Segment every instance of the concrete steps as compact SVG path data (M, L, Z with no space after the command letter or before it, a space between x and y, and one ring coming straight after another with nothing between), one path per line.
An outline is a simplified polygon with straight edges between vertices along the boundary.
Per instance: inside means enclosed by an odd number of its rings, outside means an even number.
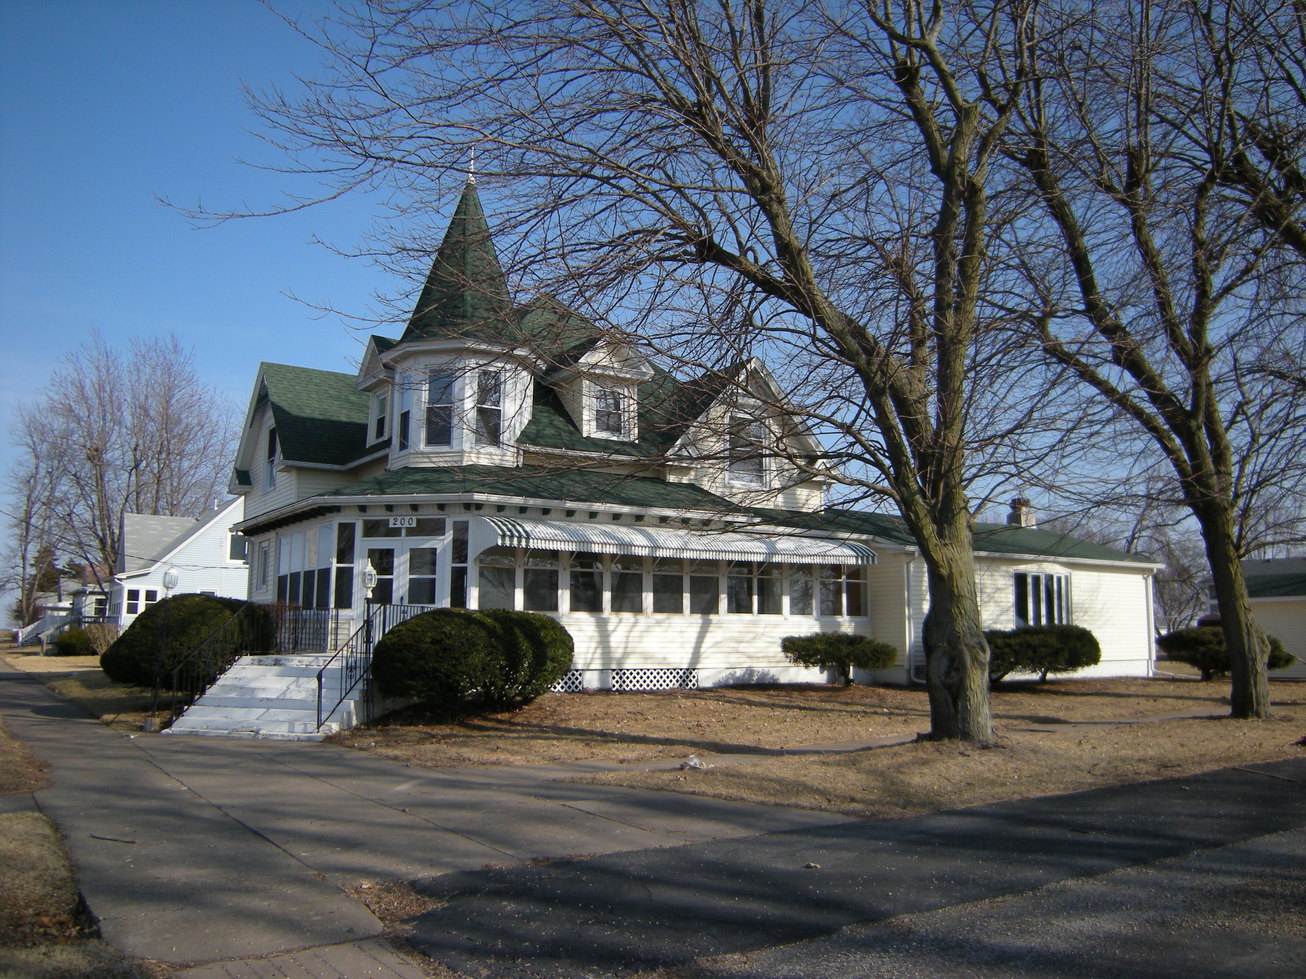
M297 653L242 657L164 733L285 740L315 741L358 724L358 699L362 694L361 686L328 717L320 730L317 726L317 673L332 656L331 652L301 652ZM323 709L329 709L340 697L339 671L333 668L323 677Z

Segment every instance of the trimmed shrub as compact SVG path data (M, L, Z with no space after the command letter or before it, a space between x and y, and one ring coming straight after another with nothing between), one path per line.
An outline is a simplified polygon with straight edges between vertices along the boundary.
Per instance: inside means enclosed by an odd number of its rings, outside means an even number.
M116 682L147 686L153 685L157 661L160 669L160 682L165 685L172 670L243 608L244 619L240 628L227 635L212 650L217 655L264 651L271 648L274 632L268 610L239 600L196 594L175 595L147 607L100 657L101 669Z
M1100 646L1094 635L1083 627L1071 625L1047 625L1021 628L1009 631L994 630L983 633L990 649L990 682L998 682L1012 672L1040 673L1040 682L1044 682L1050 673L1067 673L1098 664L1101 656Z
M1223 632L1219 626L1198 626L1176 630L1161 636L1157 639L1157 645L1169 658L1192 665L1199 670L1201 680L1206 681L1229 674L1231 664ZM1266 667L1271 670L1281 669L1291 664L1295 658L1286 652L1280 640L1269 635L1269 650Z
M74 628L63 631L53 638L54 654L60 656L82 656L94 654L94 649L91 635L85 629Z
M386 632L375 648L371 672L380 694L387 698L412 698L435 711L449 715L465 714L488 708L526 704L550 688L572 667L573 641L566 629L549 616L529 612L436 609L408 620Z
M852 684L852 669L876 670L886 668L896 661L899 652L893 646L867 637L841 633L817 633L804 636L792 636L782 639L781 648L787 659L797 665L834 671L846 686Z
M502 704L528 703L549 690L572 667L574 644L570 633L558 622L549 616L538 613L502 610L490 610L482 613L498 628L503 660L503 674L493 694L495 701Z

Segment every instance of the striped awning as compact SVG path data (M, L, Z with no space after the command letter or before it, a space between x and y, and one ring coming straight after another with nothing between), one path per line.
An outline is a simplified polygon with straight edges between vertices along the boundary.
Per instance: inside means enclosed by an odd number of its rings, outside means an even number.
M782 533L694 531L661 527L551 521L483 516L485 534L473 543L477 552L491 546L524 547L625 555L698 560L730 560L806 564L874 565L877 559L875 552L865 545L849 541Z

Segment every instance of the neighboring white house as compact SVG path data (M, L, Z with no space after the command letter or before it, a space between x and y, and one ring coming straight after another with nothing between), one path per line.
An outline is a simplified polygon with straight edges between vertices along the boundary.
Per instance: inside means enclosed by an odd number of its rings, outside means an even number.
M244 499L239 496L196 518L125 513L121 523L120 556L108 599L108 620L126 627L143 609L166 597L164 574L170 569L176 573L178 581L173 593L200 593L240 599L246 598L249 578L246 556L247 539L232 529L244 517Z
M899 662L877 678L897 682L923 677L921 629L928 601L924 563L898 517L825 507L827 483L785 460L817 454L819 446L800 421L784 412L785 396L757 360L737 364L729 374L678 380L643 356L633 338L605 331L546 297L515 305L497 260L476 189L469 180L408 325L399 340L373 336L356 375L267 363L259 366L230 489L246 501L241 531L250 538L250 599L337 610L348 625L362 622L368 579L375 604L529 609L555 615L575 637L577 655L566 687L648 688L819 679L821 674L789 665L780 651L781 637L824 630L876 636L900 649ZM1153 662L1152 562L1036 527L1023 506L1008 523L975 526L981 600L987 627L1071 621L1095 632L1104 657L1093 675L1148 675Z
M1289 667L1270 673L1271 678L1306 679L1306 558L1267 559L1242 561L1252 608L1264 632L1279 638L1288 653L1297 658Z

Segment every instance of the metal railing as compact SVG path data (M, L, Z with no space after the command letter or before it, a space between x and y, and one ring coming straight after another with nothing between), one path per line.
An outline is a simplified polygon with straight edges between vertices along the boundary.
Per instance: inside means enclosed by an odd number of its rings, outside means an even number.
M432 610L432 606L398 605L371 605L364 616L364 621L317 673L317 706L316 723L319 731L370 672L373 651L376 643L389 629L415 616ZM324 709L326 677L334 672L339 675L339 695L329 709ZM369 686L364 691L370 714L371 691Z
M208 690L210 686L242 656L273 653L291 653L303 650L325 650L332 647L340 615L335 609L310 609L281 604L272 605L245 602L168 673L171 695L168 724Z

